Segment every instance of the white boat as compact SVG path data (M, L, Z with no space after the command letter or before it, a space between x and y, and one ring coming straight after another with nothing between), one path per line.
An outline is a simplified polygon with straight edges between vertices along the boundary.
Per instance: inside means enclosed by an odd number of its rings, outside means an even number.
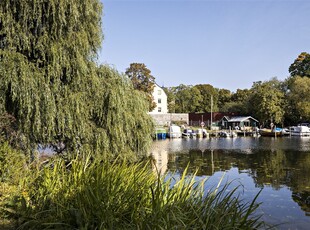
M221 131L220 133L219 131L219 136L222 137L229 138L233 137L237 137L237 134L234 132Z
M196 136L199 138L204 138L209 137L209 132L208 134L206 129L198 129L196 132Z
M175 125L171 125L169 128L168 134L167 132L169 138L181 138L182 134L181 129L179 126Z
M310 136L310 128L307 126L293 126L289 128L289 132L291 136Z
M182 133L182 137L188 138L191 137L196 137L196 133L192 132L194 131L190 129L184 129Z

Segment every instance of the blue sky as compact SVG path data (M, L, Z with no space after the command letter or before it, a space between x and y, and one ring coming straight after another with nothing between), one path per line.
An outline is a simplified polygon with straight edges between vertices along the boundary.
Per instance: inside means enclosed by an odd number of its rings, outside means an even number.
M274 77L283 80L289 75L288 70L289 66L301 52L310 52L310 0L102 0L104 6L103 27L104 39L99 57L99 63L108 64L114 67L120 72L124 72L132 62L144 63L151 71L159 85L169 86L205 84L210 84L217 88L223 88L231 90L250 88L255 81L264 81Z

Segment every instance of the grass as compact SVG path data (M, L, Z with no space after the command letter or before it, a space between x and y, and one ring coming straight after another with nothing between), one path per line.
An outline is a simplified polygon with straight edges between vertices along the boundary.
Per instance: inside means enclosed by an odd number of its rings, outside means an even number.
M204 181L197 182L194 175L188 175L186 169L179 179L159 175L151 170L151 162L131 163L116 160L112 162L107 160L95 159L88 157L78 157L68 162L61 158L56 157L47 164L39 167L28 167L28 172L24 174L23 183L15 186L16 190L15 195L2 202L2 213L5 213L7 220L11 221L7 228L14 225L14 229L256 229L264 226L259 216L255 216L255 210L260 206L256 202L256 198L250 203L240 200L236 188L227 193L228 184L212 189L206 194L204 188Z

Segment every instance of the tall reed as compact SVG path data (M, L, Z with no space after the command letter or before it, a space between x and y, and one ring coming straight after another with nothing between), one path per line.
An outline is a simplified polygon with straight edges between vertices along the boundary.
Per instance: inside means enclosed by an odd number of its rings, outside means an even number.
M195 175L187 175L186 169L179 179L165 176L161 177L152 171L150 163L130 164L124 161L117 161L111 162L106 160L92 159L87 156L84 160L77 158L68 163L60 158L56 158L32 175L33 177L25 187L26 193L21 194L19 202L23 201L24 205L19 205L16 211L20 219L18 229L256 229L264 225L255 214L255 210L260 205L255 203L255 199L249 204L239 199L236 188L227 193L228 184L207 193L204 192L204 181L196 182Z

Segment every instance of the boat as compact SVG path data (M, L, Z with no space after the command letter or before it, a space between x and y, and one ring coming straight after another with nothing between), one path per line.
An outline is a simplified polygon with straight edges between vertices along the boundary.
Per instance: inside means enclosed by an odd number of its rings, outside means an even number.
M293 126L289 128L289 134L292 136L310 136L310 128L307 126L300 125L298 126Z
M284 133L282 129L281 128L271 129L264 128L259 130L259 134L262 136L275 137L279 137L284 135Z
M155 133L155 138L153 139L160 140L165 140L166 138L166 132L165 128L156 128Z
M175 125L171 125L169 128L169 130L167 134L168 137L171 138L181 138L182 134L181 129L179 126Z
M218 133L219 137L220 137L228 138L237 137L237 134L234 132L222 131Z
M283 127L282 132L284 136L289 136L290 135L290 131L289 128L284 128Z
M196 133L194 132L192 131L194 130L188 129L184 129L182 133L182 137L186 138L195 137L196 137Z
M196 132L196 136L199 138L204 138L209 137L209 133L207 133L206 129L198 129Z

